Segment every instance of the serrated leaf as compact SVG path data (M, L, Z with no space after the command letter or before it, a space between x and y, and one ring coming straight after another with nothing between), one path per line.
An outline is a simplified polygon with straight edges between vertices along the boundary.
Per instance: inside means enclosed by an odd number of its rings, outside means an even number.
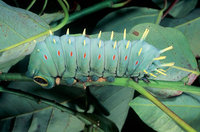
M146 124L152 128L157 131L174 132L180 132L184 131L181 127L176 124L172 119L156 106L151 102L147 99L142 96L139 96L130 102L130 104L129 104L139 116ZM175 98L161 99L159 100L163 103L174 112L179 116L186 122L192 126L192 127L198 131L200 131L200 125L199 127L200 117L200 103L197 99L186 94L184 94Z
M43 32L47 30L49 30L49 25L45 23L45 21L35 14L30 12L23 9L13 7L6 4L2 1L0 1L0 49L8 48L8 47L13 45L26 39ZM5 72L7 72L12 65L13 65L23 58L25 55L30 54L33 49L35 45L35 43L31 42L25 44L0 53L0 71ZM38 39L39 40L43 40L44 38L43 37Z
M159 10L149 8L137 7L130 7L128 8L124 8L110 13L106 16L100 21L99 22L96 27L93 33L97 33L100 31L98 30L106 31L110 31L123 32L124 28L128 29L127 30L128 33L132 27L138 24L143 23L155 23L159 14Z

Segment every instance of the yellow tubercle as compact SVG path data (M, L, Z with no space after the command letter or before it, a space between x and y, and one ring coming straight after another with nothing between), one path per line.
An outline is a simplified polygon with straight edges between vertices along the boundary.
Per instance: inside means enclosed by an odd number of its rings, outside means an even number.
M162 56L158 57L153 59L154 60L161 60L166 59L166 56Z
M124 30L124 36L123 37L125 41L126 38L126 27Z
M176 63L173 62L169 63L161 64L162 67L167 67L174 66L174 64Z
M145 39L147 36L149 32L149 30L150 29L146 28L140 40L145 40Z
M170 46L164 49L160 50L160 54L172 49L173 49L173 46Z
M69 35L69 28L67 28L66 34Z
M117 40L116 42L115 40L113 48L115 49L117 44Z
M68 43L71 44L71 39L70 40L69 38Z
M53 41L54 45L56 42L56 40L54 38Z
M142 48L141 47L138 53L138 55L139 57L142 51Z
M126 46L126 49L128 49L130 43L129 39Z
M101 39L99 42L99 49L101 46Z
M50 30L49 29L49 34L52 35L53 35L52 31Z
M148 75L150 75L156 78L157 76L151 73Z
M110 40L113 40L114 34L114 32L112 30Z
M83 43L85 47L86 44L86 40L85 39Z
M166 70L160 68L159 70L163 72L166 72Z
M147 74L149 73L145 70L143 70L145 74Z
M166 76L168 74L166 74L161 71L156 69L155 71L156 71L161 74Z
M101 35L101 30L98 35L98 39L100 39Z
M87 35L86 34L86 28L84 28L83 32L83 36Z

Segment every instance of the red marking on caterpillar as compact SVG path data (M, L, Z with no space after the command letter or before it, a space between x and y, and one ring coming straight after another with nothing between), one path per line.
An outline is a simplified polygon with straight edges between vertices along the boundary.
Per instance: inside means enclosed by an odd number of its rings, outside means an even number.
M59 49L57 53L58 55L59 56L60 56L60 52Z
M101 54L99 54L98 59L99 61L101 57Z
M125 56L125 62L127 60L127 56Z
M44 58L47 60L48 59L46 55L44 55Z
M114 55L113 55L113 59L114 61L116 56Z
M70 55L71 56L73 56L73 52L71 50Z
M135 65L139 64L138 63L138 61L136 61Z
M86 58L86 53L84 53L84 58Z

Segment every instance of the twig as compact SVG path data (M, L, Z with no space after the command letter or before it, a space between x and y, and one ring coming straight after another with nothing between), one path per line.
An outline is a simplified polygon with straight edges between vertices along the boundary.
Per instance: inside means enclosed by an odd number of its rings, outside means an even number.
M45 9L48 2L48 0L45 0L43 7L40 13L38 14L41 15Z
M159 14L155 23L156 24L160 24L161 18L162 20L163 12L166 10L167 6L167 0L164 0L164 5L163 9L160 10Z
M169 7L162 17L163 20L165 17L175 5L179 0L174 0L174 1Z
M35 4L36 0L32 0L32 1L28 7L27 6L26 10L30 10L31 7Z

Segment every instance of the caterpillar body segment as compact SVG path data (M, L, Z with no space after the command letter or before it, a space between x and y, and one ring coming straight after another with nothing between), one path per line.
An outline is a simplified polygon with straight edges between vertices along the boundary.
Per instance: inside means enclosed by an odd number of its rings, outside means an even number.
M91 45L90 45L91 47L90 51L91 55L90 62L90 69L89 76L91 76L93 81L95 81L99 78L98 77L102 76L104 69L104 57L105 59L104 51L105 53L104 49L104 45L105 46L103 41L98 38L96 39L91 39Z
M31 55L28 70L28 75L33 78L35 82L46 88L52 88L55 84L55 78L59 77L63 80L68 84L72 84L76 79L82 82L86 82L89 76L94 82L100 77L104 77L109 81L113 81L115 77L137 77L142 78L147 74L151 76L156 77L152 72L156 72L157 69L161 68L161 64L159 60L155 60L154 58L158 58L160 55L160 50L149 44L142 39L141 40L133 41L126 40L126 34L124 34L123 39L117 42L118 41L113 40L114 32L112 32L110 40L104 41L100 39L101 35L101 32L99 33L98 38L93 38L91 39L85 36L85 30L82 35L78 36L72 36L67 33L67 34L60 37L52 35L48 37L42 42L37 43L36 47Z

